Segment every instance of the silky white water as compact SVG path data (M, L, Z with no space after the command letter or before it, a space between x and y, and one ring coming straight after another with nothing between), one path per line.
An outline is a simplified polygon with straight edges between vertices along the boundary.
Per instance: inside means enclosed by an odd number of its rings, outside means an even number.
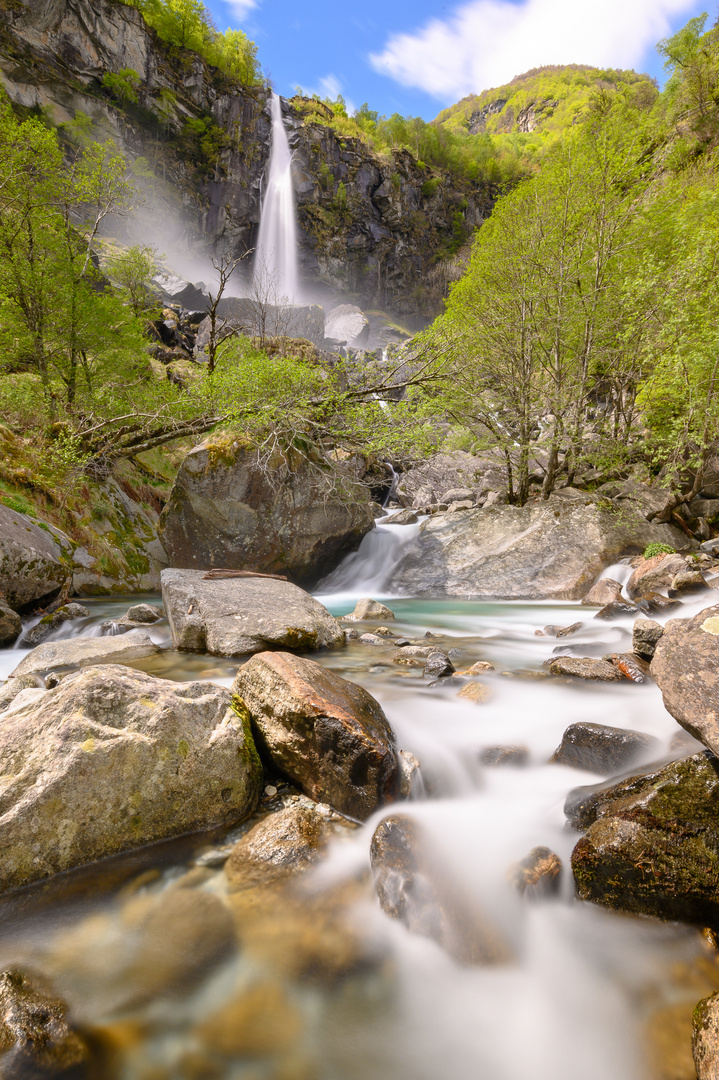
M265 303L286 305L298 302L298 267L294 194L292 178L292 156L282 114L281 98L273 92L271 102L272 131L271 138L271 149L254 264L254 291Z

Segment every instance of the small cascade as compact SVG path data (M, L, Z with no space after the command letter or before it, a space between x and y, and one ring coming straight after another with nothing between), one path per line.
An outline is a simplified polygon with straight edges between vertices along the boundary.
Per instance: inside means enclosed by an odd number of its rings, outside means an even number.
M389 596L393 594L392 581L395 569L403 550L418 534L421 525L385 525L380 518L376 523L376 527L363 538L358 549L345 557L338 567L319 584L317 594L326 599L328 595L355 596Z
M298 270L294 195L291 171L292 155L282 115L281 98L273 92L271 104L272 128L271 149L265 195L263 200L257 248L254 265L254 287L256 292L261 292L264 300L274 304L289 304L297 302L298 286Z
M391 482L386 496L382 504L383 508L386 508L390 500L395 496L399 480L399 475L390 462L385 462L385 464L390 471L391 475Z

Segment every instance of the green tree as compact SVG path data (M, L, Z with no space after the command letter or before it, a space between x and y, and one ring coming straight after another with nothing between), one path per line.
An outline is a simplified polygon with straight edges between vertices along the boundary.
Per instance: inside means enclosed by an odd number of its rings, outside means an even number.
M122 106L128 103L137 104L139 99L137 91L142 82L142 78L137 71L131 68L125 68L116 73L107 71L102 80L103 85Z
M156 250L148 246L133 246L116 256L112 261L112 275L131 309L136 316L145 314L157 306L152 293L152 278L156 270Z

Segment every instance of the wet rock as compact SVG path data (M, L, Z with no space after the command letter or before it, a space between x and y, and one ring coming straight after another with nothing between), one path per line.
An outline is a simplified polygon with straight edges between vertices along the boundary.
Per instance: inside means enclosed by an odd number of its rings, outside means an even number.
M399 795L399 767L393 732L380 706L366 690L312 661L281 652L266 652L255 656L239 670L232 689L246 703L260 752L311 797L351 817L364 820L379 807Z
M62 668L81 668L102 664L123 664L155 654L160 651L145 631L136 630L119 637L79 637L45 643L35 647L17 666L11 673L11 678L37 673L39 674Z
M400 784L400 796L404 799L410 799L421 796L424 787L421 775L420 763L413 753L405 750L399 750Z
M417 513L413 510L408 508L400 511L383 520L383 524L400 525L413 525L418 523L419 519Z
M615 653L605 654L601 659L614 665L626 679L639 684L646 682L651 678L650 663L633 652L631 653Z
M610 663L599 659L587 658L578 658L567 656L559 656L552 660L548 665L551 674L561 676L571 676L586 679L604 681L617 681L623 678L622 674Z
M378 636L385 638L394 638L397 636L388 628L383 626L381 627L377 627L374 633Z
M359 640L360 636L359 632L353 628L348 628L350 629L345 629L344 633L345 639L347 642L355 640Z
M609 604L621 601L622 591L622 585L618 582L609 578L604 578L596 582L580 602L584 605L603 607Z
M321 603L299 587L288 582L262 577L206 580L202 571L173 569L161 572L162 593L175 648L224 656L248 655L272 647L299 649L332 648L344 643L344 631Z
M58 530L40 528L31 518L0 504L0 593L11 608L19 610L48 599L56 594L71 576L72 541Z
M582 629L583 623L577 622L566 627L562 627L555 625L547 625L541 630L535 631L535 636L545 636L561 638L570 636Z
M469 668L457 671L455 674L458 676L472 676L495 670L494 665L488 661L482 660L475 663Z
M179 470L157 529L172 566L189 569L234 568L289 575L292 580L302 583L313 581L332 570L344 553L357 547L362 537L375 526L370 492L348 473L338 473L335 479L299 450L277 455L267 463L260 453L227 436L206 441L188 453Z
M90 613L89 609L78 603L68 603L55 611L45 616L23 636L23 646L34 647L45 641L65 623L79 618L88 617Z
M370 598L363 598L358 600L353 611L349 614L343 617L344 620L358 621L371 621L394 620L395 618L394 613L384 605Z
M629 779L596 793L591 803L575 808L575 817L594 818L585 836L577 844L571 858L579 897L617 909L714 927L719 926L719 836L715 827L719 810L719 768L713 755L703 752Z
M145 623L149 624L157 622L164 616L164 612L161 607L148 604L143 603L132 605L125 614L124 618L135 623Z
M703 747L700 741L696 739L687 731L679 727L670 740L668 748L670 752L679 756L687 756L701 751Z
M697 1080L715 1080L719 1075L719 991L699 1001L694 1011L692 1019L692 1052Z
M250 815L259 797L262 770L248 732L231 706L232 696L226 689L203 682L175 683L115 665L82 670L13 715L11 724L0 725L0 784L3 794L0 836L3 858L0 864L0 892L16 888L71 868L171 836L232 824Z
M560 858L546 846L539 846L532 849L530 853L510 870L509 880L513 887L522 895L528 894L533 897L542 897L556 895L559 891L561 881L562 863Z
M639 609L635 604L623 600L619 600L608 604L595 614L594 619L612 620L630 615L636 615Z
M458 692L457 697L459 699L477 704L486 703L492 696L492 689L478 681L474 681L469 683Z
M435 650L428 656L424 669L424 673L425 677L442 678L452 675L455 669L449 657L443 652L439 650Z
M20 634L22 629L22 622L19 615L0 597L0 648L5 648L13 644Z
M626 587L627 595L633 599L654 592L668 589L677 574L685 572L687 567L685 557L678 554L660 554L650 558L642 560L633 572Z
M279 979L274 981L265 977L257 979L221 1005L219 1009L200 1022L193 1034L193 1043L203 1046L209 1056L198 1065L196 1053L181 1076L191 1078L205 1077L209 1080L228 1075L237 1060L261 1059L277 1067L271 1071L273 1076L299 1080L307 1080L321 1072L317 1067L305 1062L300 1050L305 1022L301 1011Z
M629 767L640 757L661 748L657 739L639 732L588 722L579 722L569 726L564 733L560 745L551 758L551 762L602 774L609 775Z
M66 1005L46 987L18 971L10 970L0 973L0 1068L3 1077L33 1080L39 1078L59 1076L86 1063L89 1057L88 1048L80 1036L69 1027ZM72 1076L85 1074L73 1071Z
M378 825L371 842L370 858L375 887L380 905L388 916L402 920L411 932L433 939L460 962L486 964L506 962L509 958L509 949L479 910L474 900L464 896L460 884L431 845L418 822L404 815L392 815Z
M670 584L669 591L670 596L687 592L692 592L709 588L709 586L700 570L686 570L675 575Z
M245 885L248 880L268 883L297 870L306 868L317 859L327 840L328 834L327 820L315 810L304 806L295 806L270 814L255 825L235 845L225 868L230 883L241 882Z
M385 640L379 635L371 633L366 633L358 636L359 641L363 644L367 645L380 646L386 644Z
M484 767L496 767L508 765L517 766L525 765L529 759L529 750L523 746L499 745L484 748L480 751L478 760Z
M652 620L639 619L634 622L632 641L632 648L635 653L646 660L651 660L654 655L657 643L664 633L664 627Z
M671 610L681 606L681 601L677 599L672 599L658 592L647 592L642 595L638 602L638 607L643 611L647 613L653 613Z
M671 619L667 622L664 633L658 641L651 666L652 674L661 690L665 707L682 726L712 751L719 752L719 604L705 609L690 620Z

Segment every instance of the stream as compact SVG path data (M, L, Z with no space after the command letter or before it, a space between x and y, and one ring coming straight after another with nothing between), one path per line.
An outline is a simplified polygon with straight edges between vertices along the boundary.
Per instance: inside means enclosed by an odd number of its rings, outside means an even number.
M436 842L452 875L508 947L510 960L493 966L461 966L429 938L418 937L382 913L372 892L368 855L371 836L387 809L356 829L338 828L327 854L298 894L244 907L229 897L222 863L229 841L242 834L189 837L156 845L58 878L0 900L0 967L16 967L44 978L65 1001L102 1064L95 1076L123 1080L437 1080L683 1080L693 1077L689 1040L692 1009L699 999L719 988L719 963L698 930L614 913L575 899L568 859L579 835L567 827L562 807L569 790L605 778L548 762L569 723L583 720L639 730L660 739L662 761L692 752L672 742L679 731L654 683L585 683L547 677L543 663L556 649L587 657L630 648L632 619L595 622L594 609L567 602L481 602L392 598L392 564L418 526L378 526L316 592L334 615L348 614L359 595L384 601L396 612L392 631L415 640L431 631L459 669L485 659L496 669L481 677L492 697L480 705L459 698L456 678L431 686L419 670L391 664L392 646L352 643L344 650L312 654L312 658L362 685L380 701L396 733L399 747L417 756L427 797L401 804ZM148 630L164 651L132 666L175 681L203 679L230 686L239 662L173 651L165 619ZM508 869L538 844L558 853L564 866L560 894L550 899L521 898L507 882ZM92 614L56 635L99 633L101 622L121 616L130 604L158 596L83 599ZM198 914L211 899L230 907L242 943L238 950ZM478 764L481 749L500 745L527 747L527 763L491 768ZM547 624L566 625L582 621L579 633L561 641L534 633ZM0 650L0 680L16 666L24 650ZM280 786L264 796L263 809L271 809L293 797ZM711 602L705 596L671 613L689 617ZM626 580L629 568L618 564L603 575Z

